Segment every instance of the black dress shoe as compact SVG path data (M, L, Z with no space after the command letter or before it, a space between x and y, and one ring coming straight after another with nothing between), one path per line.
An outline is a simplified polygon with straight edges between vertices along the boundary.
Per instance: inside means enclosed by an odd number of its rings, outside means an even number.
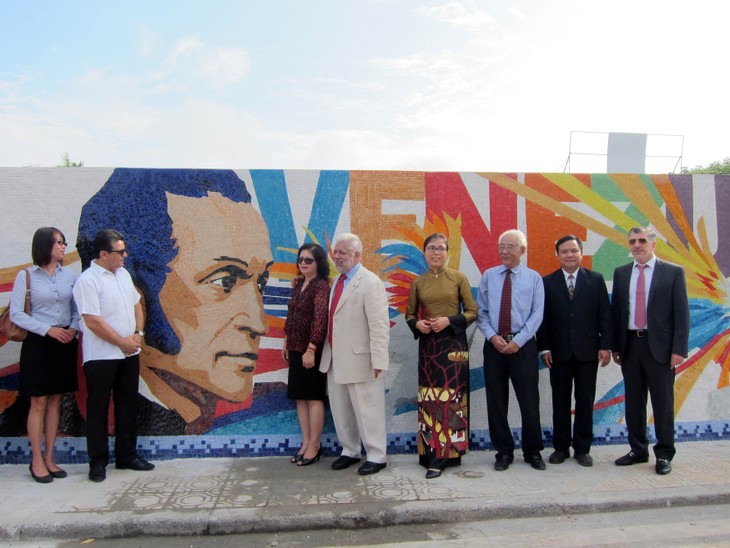
M670 473L672 469L671 462L666 459L657 459L655 467L656 473L660 475L665 475Z
M96 464L95 465L91 465L88 476L91 481L96 482L103 482L106 478L106 470L105 466Z
M438 469L428 469L425 475L426 480L427 479L434 479L440 477L442 473L442 470Z
M615 464L618 466L625 466L648 462L649 459L648 454L642 455L638 455L631 451L620 458L616 459Z
M575 454L575 458L579 465L586 467L590 467L593 466L593 460L590 454L584 453L586 454Z
M506 471L509 467L513 459L506 455L498 455L495 462L494 467L496 471Z
M556 450L550 455L549 460L550 464L560 464L564 463L568 455L562 451Z
M66 478L68 474L67 473L67 472L62 469L58 468L60 469L56 471L53 471L49 470L50 475L54 478L59 479Z
M546 466L540 454L533 455L529 455L524 457L525 462L530 464L533 469L540 470L545 470Z
M136 458L129 462L125 463L116 463L116 469L128 469L136 471L149 471L154 469L155 465L151 463L140 457L136 457Z
M44 476L37 476L33 471L32 466L32 462L29 467L30 472L32 477L36 482L44 484L50 483L53 481L53 477L50 473Z
M387 463L378 463L367 461L358 468L358 475L369 475L374 474L385 468L387 465Z
M318 451L314 457L310 459L311 458L307 458L303 457L297 464L299 466L306 466L314 464L314 463L319 461L323 451L323 447L320 447Z
M343 455L334 461L331 466L333 470L342 470L347 468L354 464L358 463L361 459L360 458L345 456Z

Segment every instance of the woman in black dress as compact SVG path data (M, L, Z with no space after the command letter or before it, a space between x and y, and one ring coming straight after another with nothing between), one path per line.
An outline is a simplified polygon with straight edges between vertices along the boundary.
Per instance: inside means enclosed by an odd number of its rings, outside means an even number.
M39 483L50 483L55 478L64 478L68 474L55 464L53 453L60 417L60 408L63 395L77 390L77 334L79 318L72 296L72 289L78 274L62 264L67 247L66 239L61 231L53 227L42 227L35 232L32 242L32 258L34 265L28 269L30 273L30 315L25 314L26 270L19 272L14 283L10 304L10 314L13 322L29 331L21 349L19 391L21 396L30 397L30 409L27 421L28 435L32 451L32 460L29 468L32 477ZM45 446L42 451L42 443L45 437Z
M319 460L321 453L321 436L324 424L324 400L326 396L326 375L320 372L318 367L323 345L327 332L329 293L329 262L323 247L309 243L301 246L298 252L297 264L298 272L301 276L292 293L285 325L285 336L282 357L289 362L289 370L287 398L297 400L297 410L302 436L302 446L294 457L290 461L300 466L310 465Z

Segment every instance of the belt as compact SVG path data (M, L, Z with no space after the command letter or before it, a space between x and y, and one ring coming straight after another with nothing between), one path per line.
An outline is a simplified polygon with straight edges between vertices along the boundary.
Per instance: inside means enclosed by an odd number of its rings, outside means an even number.
M510 334L500 335L506 342L510 342L518 333L508 333Z
M648 335L648 330L646 329L639 329L635 330L628 330L629 334L639 338L646 338Z

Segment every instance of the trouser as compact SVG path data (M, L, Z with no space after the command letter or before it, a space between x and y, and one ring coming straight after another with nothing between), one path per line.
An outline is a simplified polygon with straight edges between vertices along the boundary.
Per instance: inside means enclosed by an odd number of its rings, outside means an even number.
M573 427L572 445L576 454L589 454L593 437L593 409L595 397L598 366L597 359L588 362L578 361L575 357L571 357L568 361L554 362L550 371L550 377L552 393L554 439L553 444L555 449L567 454L571 445L571 421L572 395L575 394L575 419Z
M624 358L621 365L625 388L625 399L626 421L631 449L637 455L648 455L647 424L647 390L651 398L657 444L653 447L656 458L671 460L676 452L674 442L674 387L675 373L668 363L661 363L654 360L649 347L648 338L629 335Z
M90 465L100 464L106 466L109 461L108 436L108 414L110 398L113 394L114 407L115 457L116 463L128 463L137 457L136 410L139 380L139 354L121 359L107 360L92 360L84 363L83 367L86 380L87 396L87 449Z
M513 456L515 444L508 420L509 384L511 380L518 402L522 418L522 451L525 456L536 455L544 448L539 415L538 362L536 343L534 337L523 346L514 354L503 354L497 351L489 341L485 341L483 353L489 432L492 443L497 452L497 456Z
M334 373L331 368L327 375L330 407L338 438L343 449L341 455L360 459L361 451L361 439L369 462L382 463L386 462L387 436L385 422L385 387L383 375L370 381L356 383L338 384L334 381Z

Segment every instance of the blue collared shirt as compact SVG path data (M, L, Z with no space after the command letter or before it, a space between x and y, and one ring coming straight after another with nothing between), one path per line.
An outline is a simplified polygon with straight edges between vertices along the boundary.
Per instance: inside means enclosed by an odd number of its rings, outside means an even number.
M25 269L18 272L13 288L10 301L10 317L15 324L31 332L44 337L51 327L64 327L68 326L78 331L79 327L79 316L73 299L72 290L79 274L67 267L58 265L52 276L38 266L30 266L31 298L31 316L27 315L24 310L25 306L26 276Z
M347 287L358 271L361 265L362 264L358 262L356 265L351 268L352 269L345 274L344 273L345 278L343 282L343 292L346 287Z
M535 271L520 264L512 270L511 332L516 334L512 340L520 347L535 336L542 321L544 309L544 287L540 275ZM507 268L502 264L485 271L479 286L477 298L478 309L477 326L484 335L487 341L497 334L502 291Z

